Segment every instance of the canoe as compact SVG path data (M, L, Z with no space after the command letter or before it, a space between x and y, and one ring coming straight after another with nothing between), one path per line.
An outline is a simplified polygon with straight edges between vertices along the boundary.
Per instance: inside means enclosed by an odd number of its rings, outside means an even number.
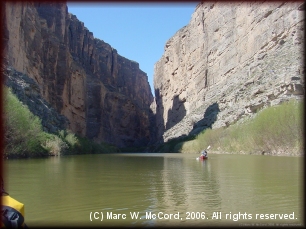
M26 224L24 222L24 204L18 201L11 197L4 191L3 190L2 198L2 202L1 206L2 212L2 228L28 228Z
M208 159L208 156L201 155L200 157L197 157L197 160L204 160Z

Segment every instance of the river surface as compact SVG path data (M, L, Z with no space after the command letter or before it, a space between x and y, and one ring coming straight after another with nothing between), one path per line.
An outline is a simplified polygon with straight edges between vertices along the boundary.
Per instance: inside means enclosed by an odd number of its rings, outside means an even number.
M38 159L12 160L3 161L4 167L5 189L12 197L25 204L25 221L29 227L42 226L137 226L145 227L156 226L203 226L212 225L261 226L272 225L276 226L295 225L304 225L303 212L303 174L304 170L303 157L292 157L248 155L209 154L209 159L204 161L196 161L197 154L176 154L172 153L130 154L79 155Z

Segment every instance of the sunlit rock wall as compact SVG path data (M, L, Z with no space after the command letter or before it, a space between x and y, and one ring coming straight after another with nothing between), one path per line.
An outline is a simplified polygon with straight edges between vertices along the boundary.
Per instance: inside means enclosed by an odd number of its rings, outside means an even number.
M304 7L303 2L263 2L202 2L195 10L188 25L179 30L165 45L165 51L161 59L155 64L154 85L156 96L156 123L157 135L160 141L166 141L172 138L198 133L205 128L216 128L229 125L244 117L254 113L261 108L279 103L292 98L299 99L304 97L304 67L303 63L304 51Z

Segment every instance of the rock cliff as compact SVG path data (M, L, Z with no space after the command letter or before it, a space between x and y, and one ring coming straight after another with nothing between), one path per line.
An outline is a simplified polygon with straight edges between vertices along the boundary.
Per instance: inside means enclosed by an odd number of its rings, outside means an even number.
M44 131L51 133L56 134L61 130L67 129L69 124L69 120L64 116L59 114L41 95L39 85L33 79L28 77L28 76L16 71L8 66L3 72L3 74L6 80L4 82L7 87L11 88L12 91L24 105L26 105L33 114L41 118L42 125Z
M34 80L39 86L38 90L44 99L58 112L69 120L69 129L76 133L99 142L101 141L113 144L119 147L147 145L152 139L150 132L152 121L152 112L150 108L153 98L146 73L139 69L139 64L120 56L115 49L108 44L98 39L73 15L68 13L67 4L54 2L50 3L30 2L5 2L3 16L3 37L5 62L9 69L23 74Z
M151 107L155 109L156 117L156 125L158 140L162 142L177 137L196 134L208 127L215 128L226 126L234 123L243 117L254 114L257 110L267 106L275 105L292 98L299 99L304 97L304 16L304 2L240 2L236 3L224 2L202 2L196 7L189 24L178 31L165 45L165 51L162 57L155 65L154 84L156 104Z

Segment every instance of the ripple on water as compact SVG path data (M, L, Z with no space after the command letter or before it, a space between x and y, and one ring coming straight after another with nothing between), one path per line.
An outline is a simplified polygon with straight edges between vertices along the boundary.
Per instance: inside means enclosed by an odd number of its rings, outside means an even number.
M12 196L25 203L26 218L30 225L59 224L80 224L100 226L108 226L107 222L89 222L89 212L108 212L128 214L132 212L140 212L140 216L144 217L146 212L158 213L160 211L167 213L205 212L208 217L212 217L214 211L234 214L239 212L256 213L294 213L300 217L301 181L300 172L296 165L298 160L290 157L286 159L247 155L211 155L208 161L200 162L194 159L197 155L181 155L167 154L150 156L146 155L122 155L100 155L80 156L66 158L57 158L60 160L38 160L6 161L10 180L8 190ZM190 226L203 226L203 220L183 220L179 222L171 220L128 219L116 221L116 225L149 226ZM205 225L221 223L216 221L206 221ZM240 223L231 220L227 223ZM109 221L109 225L115 221Z

